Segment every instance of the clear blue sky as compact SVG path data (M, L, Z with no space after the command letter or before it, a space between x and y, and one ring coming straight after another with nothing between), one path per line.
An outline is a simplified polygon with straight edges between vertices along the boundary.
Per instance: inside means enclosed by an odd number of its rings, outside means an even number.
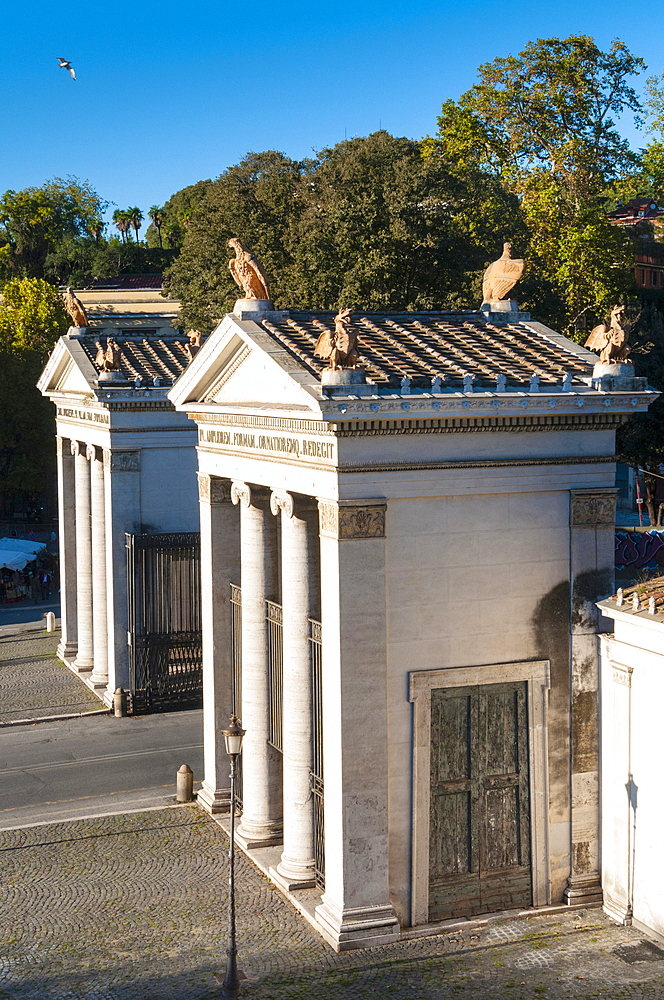
M394 134L417 138L434 131L441 103L472 86L480 63L520 50L531 39L587 32L604 48L617 36L648 63L648 71L635 82L641 90L647 75L664 73L662 33L664 14L656 4L645 12L617 0L576 2L410 2L387 0L264 3L225 0L80 2L23 0L3 10L2 109L0 160L0 192L40 184L51 177L71 174L90 181L102 197L120 207L161 205L173 192L202 178L215 177L249 151L276 148L297 159L351 136L368 134L381 126ZM58 55L69 59L77 72L76 83L56 64ZM626 123L625 132L636 147L644 141Z

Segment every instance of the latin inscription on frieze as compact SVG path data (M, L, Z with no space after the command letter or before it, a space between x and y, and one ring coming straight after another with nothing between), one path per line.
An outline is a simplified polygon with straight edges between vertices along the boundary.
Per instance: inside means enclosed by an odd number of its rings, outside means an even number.
M104 411L96 411L86 410L64 407L57 407L57 415L60 417L65 417L80 420L88 421L99 424L108 424L110 420L109 414Z
M300 459L314 459L334 461L335 455L335 441L285 435L257 433L252 431L228 430L206 427L199 427L199 442L218 444L231 448Z

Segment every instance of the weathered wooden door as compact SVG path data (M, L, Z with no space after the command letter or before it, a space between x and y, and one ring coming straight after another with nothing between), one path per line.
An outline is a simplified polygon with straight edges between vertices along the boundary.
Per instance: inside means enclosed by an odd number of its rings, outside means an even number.
M429 839L429 920L433 922L454 917L532 905L532 880L530 858L530 813L526 682L431 690L430 834Z

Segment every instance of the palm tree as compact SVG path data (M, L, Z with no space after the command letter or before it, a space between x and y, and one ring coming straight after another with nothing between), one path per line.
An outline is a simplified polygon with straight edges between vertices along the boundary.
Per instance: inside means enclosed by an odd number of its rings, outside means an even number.
M120 232L123 242L126 242L126 234L129 227L128 212L125 210L116 209L113 214L112 220L116 227Z
M135 230L136 238L137 245L139 241L139 231L144 218L142 213L138 207L130 207L127 212L127 219L130 226Z
M161 232L161 228L163 220L162 211L158 206L154 205L148 210L148 215L158 232L160 248L163 248Z

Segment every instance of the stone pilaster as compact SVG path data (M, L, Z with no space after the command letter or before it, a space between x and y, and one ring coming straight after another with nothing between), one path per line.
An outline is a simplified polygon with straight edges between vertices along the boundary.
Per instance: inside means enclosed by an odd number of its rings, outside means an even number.
M75 657L77 649L76 565L76 541L75 460L71 448L69 439L58 436L56 440L58 487L58 502L59 518L58 533L59 557L61 613L61 638L56 654L62 659L70 660Z
M227 728L232 712L232 674L231 643L232 607L230 601L230 585L240 583L240 524L239 509L231 503L230 480L198 473L200 511L203 680L204 778L197 800L209 813L228 812L230 802L229 763L221 730Z
M283 727L287 737L283 742L283 851L281 861L273 875L290 890L314 886L314 820L311 781L313 725L311 662L308 619L313 614L316 603L319 566L318 509L314 500L275 490L271 498L271 510L281 517L281 561L283 641Z
M90 462L91 497L92 579L93 611L93 638L94 666L90 681L96 689L106 689L108 682L108 646L107 609L105 501L103 455L103 449L93 445L87 445L87 456Z
M386 504L378 501L343 503L319 501L320 514L324 777L325 797L325 890L321 905L316 908L316 918L323 936L338 950L387 943L399 938L399 926L389 898L388 864L387 653L385 559L385 532ZM365 708L370 691L371 713Z
M104 450L104 466L106 525L108 662L109 680L105 701L110 703L113 691L119 686L127 690L129 686L129 661L127 640L128 620L126 542L125 533L140 533L141 518L140 451L117 451Z
M281 842L282 833L282 769L281 754L269 744L268 636L265 601L277 597L278 585L277 544L276 527L270 508L270 493L262 488L234 482L231 487L231 500L240 506L242 617L242 723L246 733L243 745L243 814L237 833L238 840L246 847L257 847Z
M93 663L92 569L90 468L87 458L87 445L78 441L71 441L71 450L75 460L76 547L76 589L77 611L77 655L73 665L81 672L91 671Z
M568 904L601 902L602 894L599 867L599 653L598 645L599 615L595 603L612 592L614 584L615 510L617 491L613 489L571 491L570 497L571 671L570 678L571 728L571 872L564 895Z
M632 668L613 660L613 636L602 636L602 731L603 741L602 766L602 880L604 910L613 918L626 925L631 924L633 912L633 878L634 816L636 790L631 769L631 706Z

